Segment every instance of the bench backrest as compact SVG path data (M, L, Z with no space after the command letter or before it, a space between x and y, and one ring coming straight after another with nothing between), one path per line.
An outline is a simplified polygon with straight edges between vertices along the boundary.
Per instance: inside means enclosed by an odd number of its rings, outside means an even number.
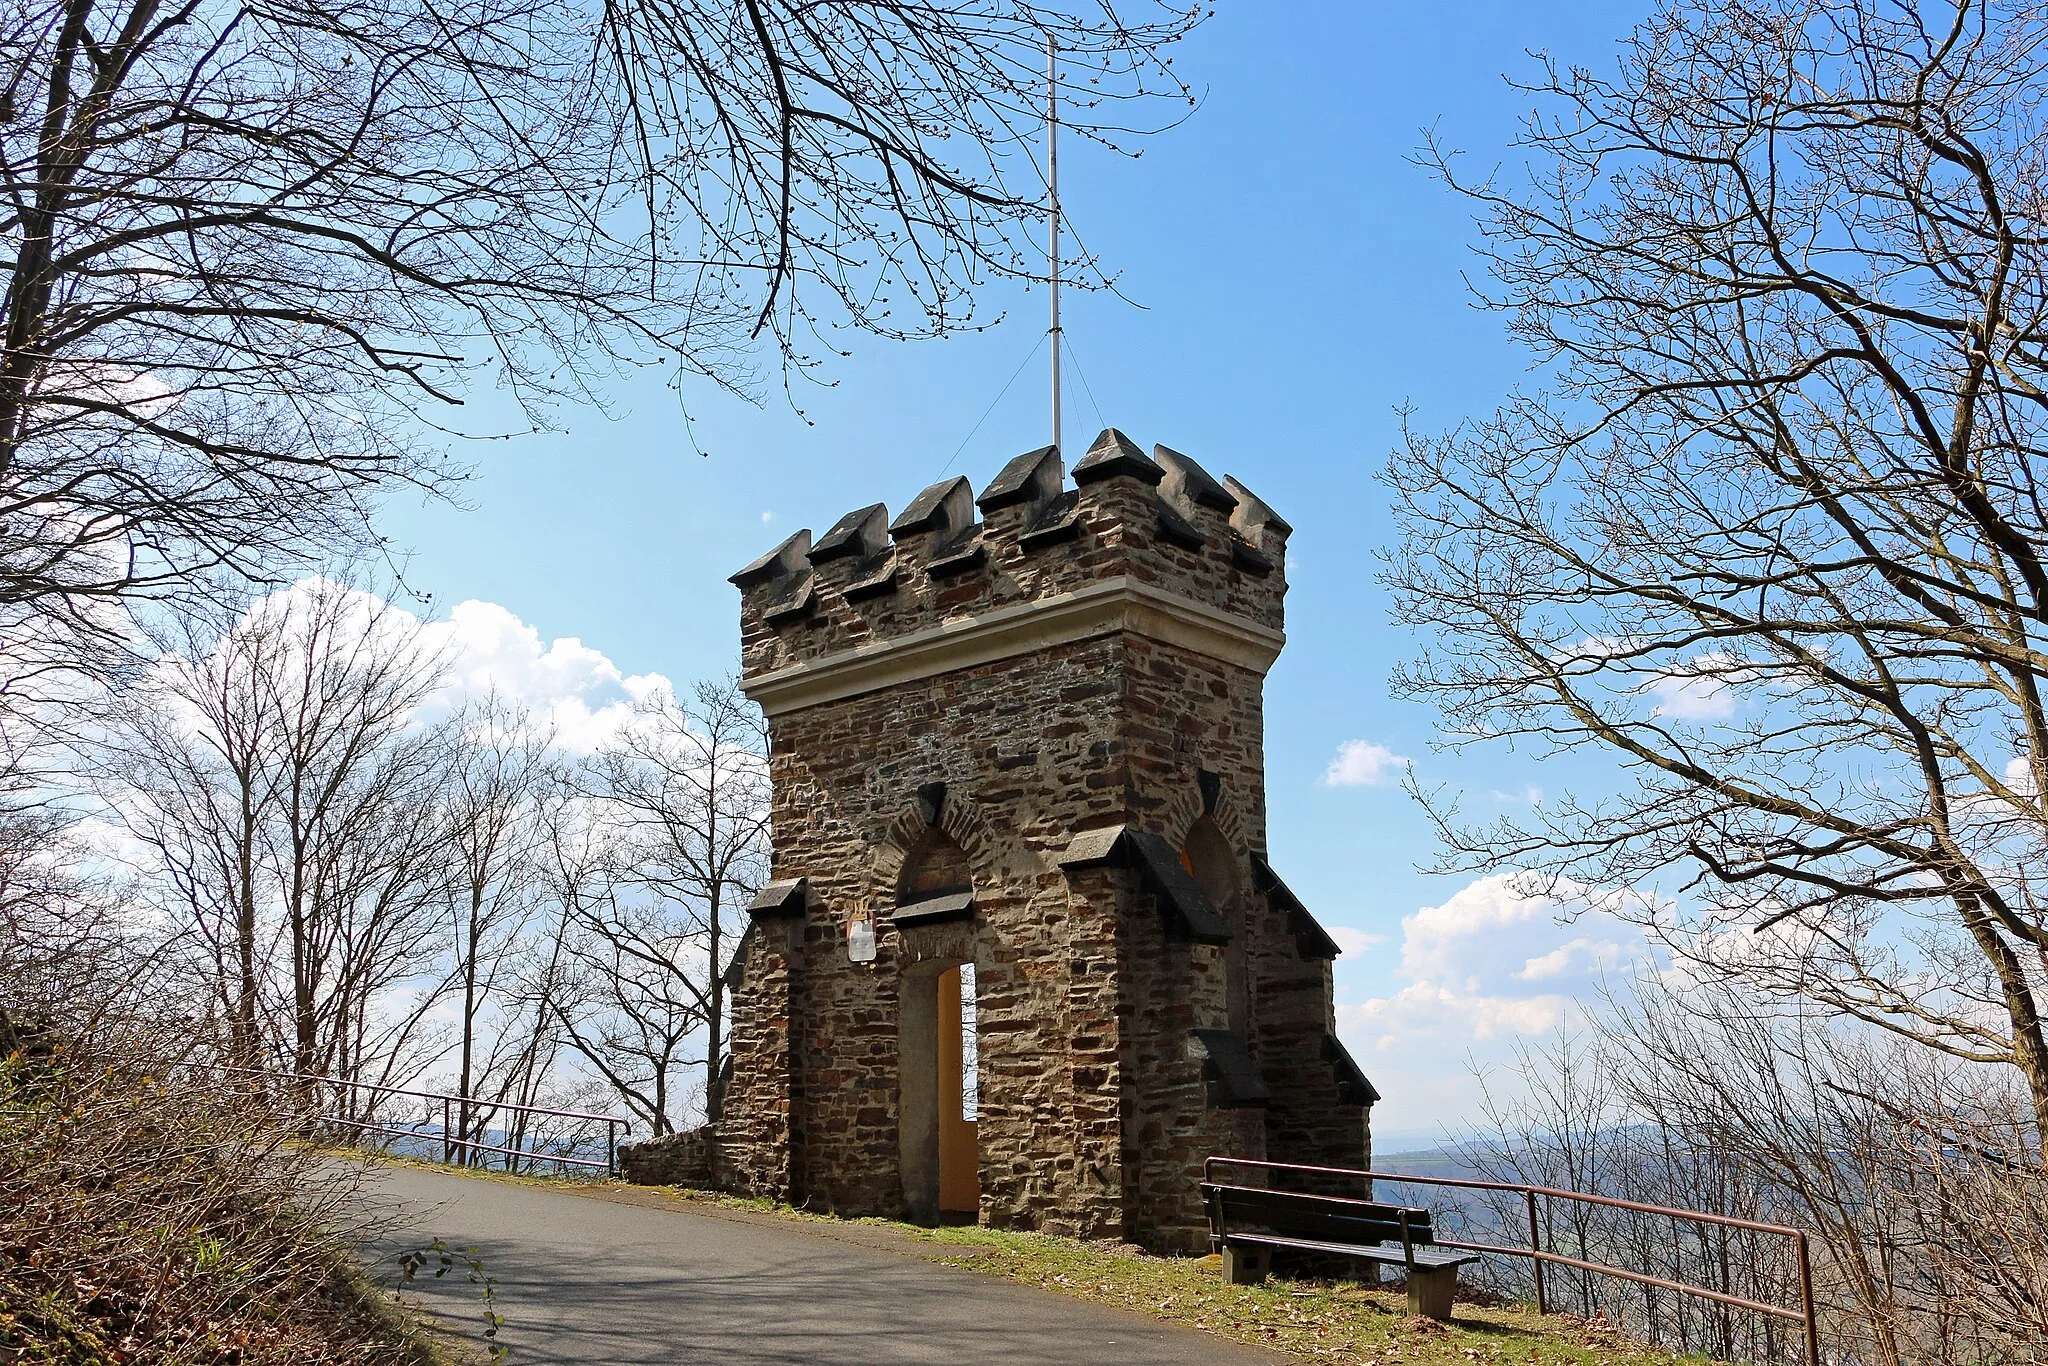
M1403 1214L1408 1242L1415 1247L1433 1244L1430 1213L1424 1209L1319 1196L1300 1192L1204 1183L1201 1187L1213 1235L1257 1229L1285 1237L1358 1245L1403 1242Z

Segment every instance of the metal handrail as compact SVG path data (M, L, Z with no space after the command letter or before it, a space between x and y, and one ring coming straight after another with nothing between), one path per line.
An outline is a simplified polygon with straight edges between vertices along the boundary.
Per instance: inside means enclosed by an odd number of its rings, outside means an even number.
M1821 1366L1821 1361L1808 1232L1802 1229L1735 1217L1554 1188L1462 1178L1420 1176L1367 1170L1323 1167L1220 1156L1205 1158L1203 1179L1212 1182L1215 1165L1521 1194L1526 1202L1530 1240L1529 1247L1438 1240L1438 1247L1531 1259L1539 1314L1548 1312L1543 1266L1555 1264L1687 1294L1799 1323L1804 1327L1805 1366ZM1542 1250L1537 1204L1540 1196L1788 1237L1793 1240L1800 1283L1800 1308L1749 1300L1732 1294ZM1351 1204L1375 1203L1343 1197L1325 1197Z
M631 1122L616 1116L529 1105L505 1101L493 1101L478 1097L465 1097L457 1093L432 1092L309 1074L283 1072L218 1063L204 1064L218 1070L285 1080L313 1081L417 1098L463 1102L496 1110L510 1110L622 1124Z
M293 1072L283 1072L222 1063L196 1062L189 1064L217 1071L278 1081L306 1082L442 1103L441 1140L445 1161L451 1161L454 1151L499 1153L508 1159L517 1158L618 1172L619 1139L631 1131L631 1121L617 1116L516 1103ZM493 1144L455 1135L451 1111L460 1104L472 1112L488 1114L507 1111L604 1123L606 1127L607 1157L602 1161ZM323 1113L313 1117L323 1122L347 1126L359 1131L418 1138L427 1137L415 1129L395 1127Z
M463 1148L498 1153L507 1156L615 1171L615 1148L610 1148L607 1161L544 1153L489 1144L474 1140L456 1139L443 1135L443 1143ZM322 1122L349 1126L361 1132L373 1132L402 1137L423 1137L417 1130L381 1125L370 1122L325 1115L319 1115Z

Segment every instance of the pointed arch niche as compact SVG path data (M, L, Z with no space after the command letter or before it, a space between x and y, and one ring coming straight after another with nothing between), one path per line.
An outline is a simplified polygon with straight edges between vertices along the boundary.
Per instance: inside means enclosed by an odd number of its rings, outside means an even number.
M934 898L972 891L972 876L966 851L942 829L933 827L906 857L897 880L897 904L900 909Z
M1249 1038L1250 995L1245 945L1244 902L1235 851L1213 816L1204 814L1192 824L1181 849L1181 862L1231 932L1225 951L1226 1004L1229 1029L1241 1038Z
M899 1126L904 1199L910 1217L925 1224L976 1217L979 1205L975 1012L975 965L967 959L922 958L905 966L899 992ZM931 828L906 857L897 879L895 924L901 930L973 917L973 877L965 850L941 829Z

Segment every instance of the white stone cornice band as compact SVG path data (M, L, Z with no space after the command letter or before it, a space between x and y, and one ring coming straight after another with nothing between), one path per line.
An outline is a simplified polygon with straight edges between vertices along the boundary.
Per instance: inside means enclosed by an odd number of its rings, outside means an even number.
M1076 641L1126 631L1264 674L1285 644L1284 633L1121 575L1054 597L1019 603L795 664L743 680L743 691L772 716Z

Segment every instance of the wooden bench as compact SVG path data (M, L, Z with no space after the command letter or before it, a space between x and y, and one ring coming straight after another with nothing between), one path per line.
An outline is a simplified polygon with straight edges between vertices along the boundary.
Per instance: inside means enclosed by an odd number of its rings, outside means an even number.
M1403 1267L1407 1279L1409 1312L1440 1320L1450 1319L1459 1267L1482 1259L1476 1254L1435 1247L1429 1210L1352 1199L1205 1182L1201 1185L1213 1249L1222 1255L1225 1279L1234 1284L1253 1284L1265 1279L1274 1249L1340 1256L1369 1263Z

